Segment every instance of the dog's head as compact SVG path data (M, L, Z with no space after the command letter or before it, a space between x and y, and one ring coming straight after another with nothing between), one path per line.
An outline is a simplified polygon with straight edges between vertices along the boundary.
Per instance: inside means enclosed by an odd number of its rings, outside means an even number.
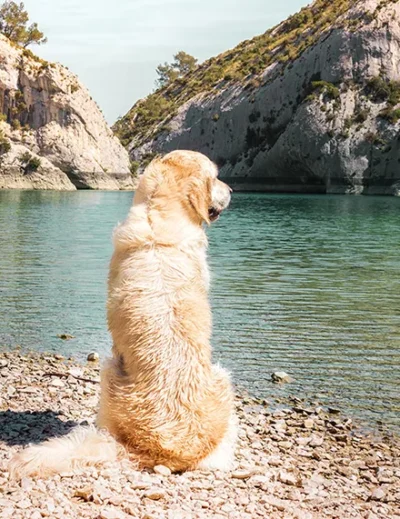
M217 178L218 170L215 164L204 155L199 152L178 150L170 153L163 157L154 159L147 168L142 177L137 192L137 201L153 202L158 208L164 209L167 204L177 203L190 215L191 219L200 224L204 222L209 223L218 219L221 212L229 206L231 189Z

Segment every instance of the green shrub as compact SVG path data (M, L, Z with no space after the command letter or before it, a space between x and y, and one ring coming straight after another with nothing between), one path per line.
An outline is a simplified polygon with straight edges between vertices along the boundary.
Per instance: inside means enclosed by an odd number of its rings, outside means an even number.
M14 119L11 121L11 125L12 129L17 130L19 130L21 127L20 121L18 119Z
M380 76L376 76L369 79L366 86L366 95L374 102L381 103L387 100L388 104L394 105L398 103L400 99L400 83L395 81L388 81Z
M4 136L2 132L0 134L0 155L2 155L8 153L11 149L11 145L9 140Z
M367 109L356 108L356 110L354 114L354 122L358 123L362 123L366 121L368 117L369 113L369 110Z
M393 106L397 105L400 101L400 82L398 81L390 81L389 84L389 89L390 91L387 103L392 106Z
M283 23L250 40L243 41L236 47L214 58L209 59L185 75L184 79L186 84L182 87L182 81L177 79L160 88L146 99L138 102L123 118L114 125L114 131L125 145L135 139L138 146L147 140L157 126L168 121L180 106L199 94L207 95L226 87L226 81L240 82L244 89L258 89L264 80L261 76L265 69L275 63L282 63L277 71L282 74L303 53L317 42L323 33L339 20L340 26L345 28L356 24L350 19L340 17L347 13L354 0L315 0L310 6L306 7ZM325 82L316 82L316 94L324 94L324 101L337 100L340 107L340 91L335 85ZM315 93L310 88L306 95ZM316 98L314 97L307 97L308 102ZM161 110L156 106L161 103Z
M27 49L25 48L22 53L23 57L37 61L36 60L38 59L36 55L29 49Z
M41 162L40 158L36 157L32 157L29 161L27 165L29 171L35 171L41 166Z
M305 99L306 102L311 102L316 100L317 99L318 99L317 95L314 93L307 95Z
M7 115L3 113L0 113L0 121L2 122L6 122L7 120Z
M31 155L32 154L28 152L24 152L23 154L19 156L19 159L21 163L23 169L26 174L32 172L37 171L41 165L41 161L39 157L35 157Z
M353 123L353 119L350 117L349 117L345 119L344 124L344 128L345 130L349 130L352 127Z
M130 166L130 171L132 175L132 176L136 177L138 174L138 170L140 165L138 161L131 161Z
M311 90L316 93L321 95L322 94L327 98L331 100L335 100L340 99L340 92L338 88L334 84L324 81L313 81L311 84Z
M143 156L141 161L142 163L143 168L146 168L150 163L153 159L157 157L157 153L155 152L148 152Z
M387 143L376 133L372 132L368 132L365 136L365 140L370 143L376 146L384 145Z
M388 108L384 110L378 115L383 118L390 122L392 124L396 124L400 118L400 109L396 109L394 110L390 108Z

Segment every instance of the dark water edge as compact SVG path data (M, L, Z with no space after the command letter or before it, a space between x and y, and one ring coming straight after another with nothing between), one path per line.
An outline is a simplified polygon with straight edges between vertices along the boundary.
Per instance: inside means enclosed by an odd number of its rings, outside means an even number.
M400 196L400 180L392 178L365 177L361 178L354 178L350 180L342 177L336 177L332 174L325 178L314 177L304 178L300 181L298 177L288 176L281 174L277 176L259 177L240 176L223 179L232 187L235 192L248 193L281 194L295 194L308 195L312 194L339 195L357 195L380 196Z
M214 321L214 358L232 371L235 382L248 388L251 394L273 401L294 397L335 407L373 427L382 423L397 431L400 424L400 243L397 238L400 221L400 199L392 197L365 197L249 194L235 193L230 210L208 231L210 242L209 259L212 271L212 301ZM106 277L111 249L111 232L116 223L124 218L131 203L132 192L56 192L0 191L0 343L10 348L19 343L25 349L59 352L83 361L89 351L99 351L103 358L111 348L105 322ZM285 369L296 381L286 386L275 386L270 380L270 373ZM60 333L71 333L76 339L63 342L55 336Z

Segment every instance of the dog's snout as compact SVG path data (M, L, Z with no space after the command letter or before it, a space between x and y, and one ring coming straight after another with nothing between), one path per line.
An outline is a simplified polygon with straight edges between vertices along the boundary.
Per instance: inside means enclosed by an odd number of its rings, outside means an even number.
M230 201L231 195L230 196L231 191L230 187L226 184L219 180L216 180L214 186L212 190L212 206L220 211L224 209L229 205Z

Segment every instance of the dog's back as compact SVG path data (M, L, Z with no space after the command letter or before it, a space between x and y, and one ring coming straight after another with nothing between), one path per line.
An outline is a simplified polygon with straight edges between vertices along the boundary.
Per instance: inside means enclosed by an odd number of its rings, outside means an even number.
M169 243L164 215L162 236L158 236L156 230L144 245L142 239L126 248L117 238L130 232L125 226L137 227L133 214L115 233L115 251L110 268L108 306L108 321L113 340L113 360L107 364L102 374L102 397L98 423L136 454L146 464L165 464L175 470L193 468L219 444L227 431L232 409L232 394L229 381L223 371L217 376L211 365L211 317L208 299L208 271L205 259L206 238L203 232L194 227L191 236L185 224L185 239L174 244ZM172 228L173 239L177 239L176 228Z
M232 463L236 432L232 392L229 376L221 367L211 365L211 319L208 297L209 277L205 254L207 241L201 224L216 219L230 201L229 188L217 179L217 170L214 164L200 153L179 151L152 162L141 179L132 208L126 221L117 228L114 237L115 250L110 267L108 303L108 321L113 340L113 356L102 371L101 403L98 418L98 428L78 428L68 435L27 449L12 459L10 469L13 476L34 475L44 476L79 467L114 460L126 450L142 467L164 464L174 471L199 467L229 469Z

